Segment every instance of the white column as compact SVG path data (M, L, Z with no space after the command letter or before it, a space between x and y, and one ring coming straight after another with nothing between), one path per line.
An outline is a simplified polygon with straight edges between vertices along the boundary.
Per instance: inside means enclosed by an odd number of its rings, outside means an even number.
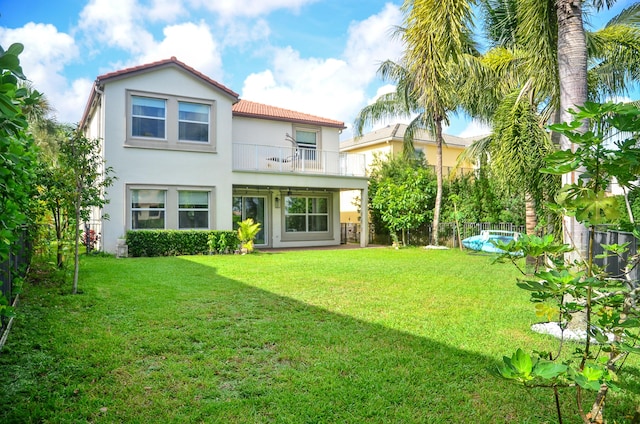
M361 190L361 209L360 222L361 226L360 231L360 246L365 248L368 244L368 235L369 231L368 218L368 186Z

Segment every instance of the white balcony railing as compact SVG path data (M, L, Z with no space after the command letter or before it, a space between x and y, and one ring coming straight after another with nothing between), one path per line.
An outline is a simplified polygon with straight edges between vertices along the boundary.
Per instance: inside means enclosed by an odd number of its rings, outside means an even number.
M234 143L233 148L233 170L240 171L279 172L288 172L310 174L320 174L346 176L365 176L365 157L361 154L355 154L335 152L306 148L300 148Z

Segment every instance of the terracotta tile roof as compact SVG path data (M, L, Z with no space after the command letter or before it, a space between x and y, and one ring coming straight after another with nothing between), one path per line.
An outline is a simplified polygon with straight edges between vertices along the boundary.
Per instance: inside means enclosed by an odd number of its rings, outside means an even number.
M100 83L110 79L116 78L150 70L154 68L163 67L169 65L175 65L182 68L197 77L221 90L231 96L237 99L239 95L232 90L212 79L202 73L180 61L174 56L170 58L150 63L124 69L104 74L97 77L96 82Z
M98 76L93 86L80 123L81 129L86 123L97 95L96 92L102 84L113 79L124 78L133 74L145 72L153 69L168 66L176 66L183 69L204 81L212 85L233 98L234 100L238 100L238 94L200 72L171 56L171 58L120 70L108 73ZM344 129L345 127L343 122L267 105L243 100L239 100L233 106L233 116L240 116L299 123L324 126Z
M343 122L285 109L245 100L241 100L234 104L232 110L234 116L249 117L308 124L324 126L344 129L345 127Z

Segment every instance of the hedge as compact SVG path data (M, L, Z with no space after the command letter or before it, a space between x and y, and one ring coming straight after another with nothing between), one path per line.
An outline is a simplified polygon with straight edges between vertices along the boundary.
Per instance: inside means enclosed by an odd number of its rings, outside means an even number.
M138 230L134 231L127 231L126 238L129 256L137 257L144 256L166 256L189 255L216 253L233 253L238 247L239 241L235 231L193 230Z

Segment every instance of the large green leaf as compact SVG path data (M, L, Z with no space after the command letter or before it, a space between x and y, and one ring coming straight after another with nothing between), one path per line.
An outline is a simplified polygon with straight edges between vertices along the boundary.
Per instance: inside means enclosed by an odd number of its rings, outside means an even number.
M533 374L537 377L545 379L553 379L567 372L568 367L564 364L557 363L549 361L540 360L536 364L533 370Z

